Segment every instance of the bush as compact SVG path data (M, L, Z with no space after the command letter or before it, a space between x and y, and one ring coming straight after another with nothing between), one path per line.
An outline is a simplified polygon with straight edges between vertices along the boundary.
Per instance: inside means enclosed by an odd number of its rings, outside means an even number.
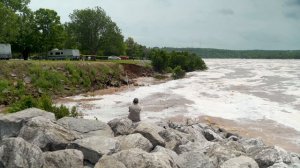
M25 109L34 107L39 108L46 111L54 113L57 119L59 119L65 117L77 117L78 115L78 113L76 107L72 107L72 108L70 111L66 106L62 105L58 107L54 105L50 97L45 95L40 98L34 98L31 96L24 96L18 101L13 104L9 107L8 112L12 113L20 111Z
M184 77L186 73L184 70L182 70L181 66L178 66L174 68L172 76L174 79L179 79Z

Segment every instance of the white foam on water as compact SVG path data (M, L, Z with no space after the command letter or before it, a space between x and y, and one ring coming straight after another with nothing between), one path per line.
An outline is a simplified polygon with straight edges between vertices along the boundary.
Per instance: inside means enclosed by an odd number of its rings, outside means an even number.
M293 128L300 131L300 113L299 109L300 97L300 61L296 60L254 60L232 59L227 60L215 59L207 59L206 62L210 69L203 72L195 72L189 73L187 78L171 81L156 85L140 87L115 94L92 97L100 100L98 100L84 102L92 105L92 108L85 108L79 103L70 102L65 105L71 106L76 105L79 110L83 112L86 118L93 119L96 117L100 120L107 121L117 117L127 116L128 112L128 108L133 98L138 97L141 101L141 105L145 109L142 113L142 119L155 119L175 116L180 114L191 117L196 117L200 115L206 115L234 120L245 119L257 120L260 119L269 119ZM70 98L75 100L86 99L90 99L91 97L75 96ZM149 109L149 107L158 106L162 109L155 112Z

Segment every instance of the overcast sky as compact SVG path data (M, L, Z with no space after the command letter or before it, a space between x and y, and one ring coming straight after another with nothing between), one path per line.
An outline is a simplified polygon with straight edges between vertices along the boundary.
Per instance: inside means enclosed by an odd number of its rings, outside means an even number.
M41 8L47 8L56 10L61 17L62 22L69 22L69 15L75 9L83 9L88 7L92 8L96 6L102 7L112 19L115 22L119 25L125 37L133 37L137 42L150 47L165 47L190 47L213 48L236 49L300 49L300 0L32 0L30 7L34 10Z

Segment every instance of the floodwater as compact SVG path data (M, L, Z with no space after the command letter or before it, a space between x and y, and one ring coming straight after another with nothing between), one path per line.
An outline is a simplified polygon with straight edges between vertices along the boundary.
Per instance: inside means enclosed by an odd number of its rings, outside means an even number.
M140 99L140 103L143 109L141 119L154 121L162 118L167 119L179 117L184 118L200 118L208 115L217 124L230 129L234 129L239 133L250 136L261 137L269 143L277 145L289 150L300 152L300 64L300 60L257 60L235 59L206 59L209 70L202 72L193 72L188 74L186 78L153 85L153 79L145 78L140 80L146 86L138 87L129 86L121 91L110 94L95 94L92 96L81 95L67 98L66 100L62 100L65 105L72 106L77 106L79 110L84 114L84 118L91 119L96 118L105 122L117 117L127 116L130 103L136 97ZM268 139L272 133L272 139Z

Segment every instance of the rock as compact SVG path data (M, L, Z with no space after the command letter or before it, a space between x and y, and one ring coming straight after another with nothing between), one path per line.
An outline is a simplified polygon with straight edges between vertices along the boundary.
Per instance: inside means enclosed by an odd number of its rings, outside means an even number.
M70 149L76 149L82 151L85 160L87 160L93 164L97 163L98 160L104 155L108 154L109 155L118 152L120 149L120 143L115 139L107 137L95 136L93 137L88 137L83 139L79 139L71 143L70 144L67 148Z
M242 144L244 146L246 153L252 153L250 152L256 149L254 148L258 149L257 148L265 147L265 145L261 139L258 139L253 138L249 139L240 139L238 142Z
M99 121L94 120L78 119L69 117L65 117L63 118L58 120L57 123L61 125L67 129L72 130L80 134L84 137L95 136L102 136L113 137L113 133L111 129L106 123Z
M120 143L121 150L124 150L134 148L138 148L143 150L147 152L151 151L153 148L153 146L151 142L140 134L138 133L129 135L126 136L122 136L118 137L118 139Z
M266 148L261 150L256 153L252 153L251 157L255 159L255 160L258 164L260 168L265 168L271 166L277 162L281 161L280 160L280 156L277 150L273 148Z
M221 141L223 138L212 130L210 129L205 129L203 132L204 137L209 141Z
M167 155L171 157L174 162L179 166L177 161L179 160L179 155L178 157L177 153L172 150L159 146L156 146L154 150L151 151L151 153L159 152Z
M44 167L42 168L83 168L83 156L82 152L77 150L71 149L68 149L59 151L51 152L47 152L43 153L43 155L45 160Z
M94 168L126 168L126 166L121 162L117 160L112 157L108 156L106 156L106 155L102 157L97 163Z
M288 152L281 148L277 146L274 147L274 148L278 153L280 158L279 162L282 162L287 164L291 164L292 162L292 158L291 154L288 153Z
M221 165L220 167L223 168L259 168L257 163L251 158L245 156L242 156L228 160Z
M27 84L31 83L32 79L29 77L25 77L24 80L25 83Z
M273 165L267 168L294 168L295 167L290 166L287 165L287 164L280 162L282 163L276 163ZM296 166L295 168L298 168Z
M238 157L245 154L246 153L240 152L242 151L237 151L234 147L230 146L227 146L223 144L215 143L215 144L208 146L204 151L209 158L214 161L214 165L217 167L218 167L224 163L226 161L230 159Z
M19 138L9 138L1 141L0 146L0 167L17 168L25 167L40 168L43 166L44 160L41 149L36 146L29 143L24 140L25 139Z
M123 118L119 119L114 119L108 122L109 127L110 126L113 131L115 136L122 135L127 135L132 133L133 132L133 128L132 126L133 124L131 120L127 118Z
M154 147L158 145L161 146L165 147L165 142L163 138L159 135L159 132L163 131L164 129L160 127L149 123L142 122L141 121L135 130L135 133L139 133L141 134L151 142Z
M173 160L169 156L159 152L153 153L148 153L140 149L135 148L127 150L124 150L118 153L112 155L107 157L111 157L115 160L117 160L125 165L126 168L175 168L177 167ZM102 158L98 161L102 163Z
M47 118L51 120L55 120L55 115L52 113L47 112L39 109L34 108L30 108L30 109L25 110L15 113L1 116L0 121L0 140L4 138L13 137L17 137L19 134L20 130L27 121L32 118L40 116Z
M180 159L179 157L178 163L180 167L185 168L215 168L215 167L208 157L201 152L196 152L196 151L194 152L189 152L179 155Z
M79 138L79 136L72 132L57 124L53 121L49 119L41 117L37 117L30 119L23 127L20 131L19 137L21 137L27 141L33 144L38 146L44 151L53 151L58 150L65 149L68 144L72 141Z
M176 134L175 129L174 131L171 129L166 129L160 132L159 133L160 136L165 140L166 146L165 146L166 148L174 150L175 149L180 145L187 143L183 138Z
M188 152L197 151L206 152L206 151L209 147L214 145L215 143L216 142L204 141L198 141L194 142L189 142L183 145L178 146L174 151L178 154L182 154Z

